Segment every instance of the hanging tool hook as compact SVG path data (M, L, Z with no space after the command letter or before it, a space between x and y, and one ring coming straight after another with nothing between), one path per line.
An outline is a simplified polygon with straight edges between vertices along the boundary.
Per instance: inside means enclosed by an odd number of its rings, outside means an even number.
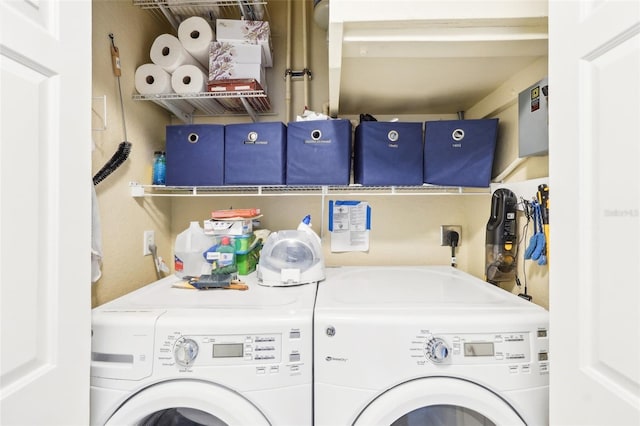
M111 48L112 66L114 73L117 77L121 77L121 67L119 54L119 50L115 44L114 35L113 33L109 33L109 37L111 41Z
M124 106L121 83L121 68L120 64L119 51L115 43L113 32L108 34L111 41L111 46L110 46L112 61L112 65L114 73L117 79L119 97L124 135L124 141L120 143L117 150L107 162L93 177L93 182L95 186L118 168L128 157L131 150L132 144L128 141Z
M124 106L120 77L121 77L121 66L118 47L115 44L114 33L109 33L109 37L111 41L111 52L113 72L117 78L121 111L123 128L124 134L124 140L128 141L127 134Z

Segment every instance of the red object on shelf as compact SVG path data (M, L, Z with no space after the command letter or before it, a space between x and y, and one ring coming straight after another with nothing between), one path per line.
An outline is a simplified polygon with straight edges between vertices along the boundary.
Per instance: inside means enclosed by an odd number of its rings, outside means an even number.
M262 91L263 89L261 85L254 79L224 79L220 80L210 80L208 83L208 92L224 92L247 91Z
M218 219L241 218L252 218L260 215L260 209L256 208L250 208L246 209L234 209L220 210L212 211L211 216L212 219Z

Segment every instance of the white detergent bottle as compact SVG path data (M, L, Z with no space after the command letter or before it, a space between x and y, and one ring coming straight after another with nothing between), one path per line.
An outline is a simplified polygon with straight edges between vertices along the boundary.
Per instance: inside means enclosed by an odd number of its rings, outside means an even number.
M197 221L191 221L189 227L177 235L174 250L174 264L175 274L181 278L190 277L198 277L204 274L210 274L211 270L211 264L207 262L203 254L208 249L215 243L215 238L205 234L204 230Z

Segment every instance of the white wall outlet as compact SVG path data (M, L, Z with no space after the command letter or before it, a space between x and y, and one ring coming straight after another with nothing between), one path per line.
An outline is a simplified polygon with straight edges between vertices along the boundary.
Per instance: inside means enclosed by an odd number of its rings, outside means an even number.
M151 230L147 230L149 231L144 231L143 238L143 255L145 256L150 255L152 254L150 248L148 248L152 245L155 245L155 231Z
M440 234L441 238L440 245L443 246L450 246L451 242L449 233L452 231L458 232L458 241L456 246L460 246L462 240L461 229L461 225L441 225L441 230Z

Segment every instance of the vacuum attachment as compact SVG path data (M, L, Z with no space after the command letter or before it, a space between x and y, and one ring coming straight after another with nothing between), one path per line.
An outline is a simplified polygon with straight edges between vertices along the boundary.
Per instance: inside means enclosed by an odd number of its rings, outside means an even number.
M500 188L493 192L491 203L491 214L486 229L486 248L485 271L486 281L495 284L499 282L513 281L516 277L517 261L517 224L516 219L517 197L511 190Z

